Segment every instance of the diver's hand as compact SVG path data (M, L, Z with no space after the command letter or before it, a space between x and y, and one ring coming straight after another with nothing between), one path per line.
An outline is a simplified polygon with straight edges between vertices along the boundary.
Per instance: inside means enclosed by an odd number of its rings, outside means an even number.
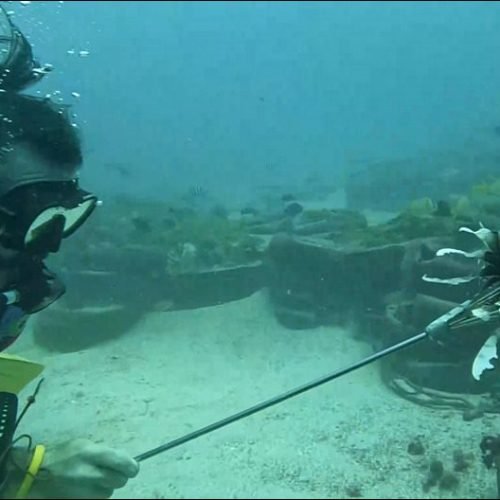
M115 490L124 486L130 478L135 477L139 471L139 464L126 453L103 446L84 439L77 439L52 448L47 446L41 470L33 484L32 491L29 497L33 498L104 499L111 497Z

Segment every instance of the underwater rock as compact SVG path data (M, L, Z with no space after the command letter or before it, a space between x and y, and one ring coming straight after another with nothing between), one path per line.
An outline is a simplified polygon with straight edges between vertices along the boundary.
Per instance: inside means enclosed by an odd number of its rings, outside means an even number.
M33 326L34 341L39 346L50 351L67 353L79 351L119 337L136 323L142 316L140 311L120 305L114 305L102 307L92 307L70 308L62 300L37 314Z
M443 490L453 490L457 488L459 484L459 480L457 476L451 472L445 472L441 478L439 482L439 488Z
M464 472L468 470L472 464L473 458L474 458L472 453L466 453L462 450L457 449L453 453L454 471L459 472Z
M65 302L72 308L109 306L120 304L141 312L147 311L151 303L162 299L168 287L168 277L165 271L165 252L160 249L145 245L123 245L118 248L114 246L102 244L93 246L88 251L90 256L87 262L81 262L65 256L53 265L67 286L67 292L64 297ZM75 249L74 255L80 255L84 252L84 248ZM72 253L68 251L63 254Z
M418 331L422 330L431 322L438 317L446 313L458 305L456 302L444 300L431 295L417 293L412 302L411 315L405 318L410 325Z
M303 210L302 205L296 202L292 202L286 206L285 210L286 218L272 218L257 224L253 224L250 228L251 234L263 234L274 235L282 232L302 236L309 236L330 233L334 236L345 234L354 231L359 231L368 226L365 216L355 211L345 210L329 210L325 209L321 210Z
M435 209L434 215L439 216L448 217L452 216L452 210L451 206L449 202L445 200L438 200L436 204L436 211Z
M444 466L441 460L434 459L430 462L427 477L423 485L423 489L426 493L432 487L436 486L439 482L443 476L444 472Z
M329 221L323 220L324 221L313 222L305 224L301 224L294 227L293 232L294 234L302 236L311 236L316 234L327 233L332 231L335 229Z
M423 455L425 452L425 448L423 444L419 438L416 438L409 443L407 449L408 453L412 455Z
M178 274L170 277L169 288L169 296L171 300L171 306L170 310L189 309L218 305L228 302L241 299L250 295L266 286L267 282L267 273L265 267L261 261L243 265L228 267L223 267L207 271Z
M280 323L287 328L294 329L308 329L317 327L320 323L317 306L313 295L307 290L299 287L289 288L284 288L275 286L270 288L269 296L274 309L275 316Z
M398 288L401 280L400 264L404 253L404 246L396 245L368 249L344 250L336 248L329 240L295 237L282 234L273 237L268 246L268 260L273 272L270 278L270 288L282 294L288 290L298 290L309 295L316 311L321 311L319 315L327 317L329 313L339 312L347 316L353 309L360 311L380 302L385 294Z
M363 495L361 486L358 484L351 484L347 486L346 486L345 490L346 494L346 497L353 498L361 498Z
M323 223L323 226L318 226L318 233L325 232L331 232L337 234L344 234L348 235L354 232L363 230L368 227L368 221L365 215L357 211L345 209L331 209L313 210L309 209L304 211L300 219L301 226L314 227L308 225L315 223Z
M438 460L432 460L429 466L429 474L432 479L437 480L441 478L444 472L444 466L442 462Z
M259 235L274 235L282 232L291 233L293 230L293 223L288 217L279 220L266 223L258 224L250 226L249 229L250 234Z
M289 203L288 203L285 207L283 211L285 215L290 217L294 217L298 215L303 212L303 206L299 203L294 201Z
M478 408L470 408L465 410L464 410L462 414L462 418L465 422L469 422L475 420L484 416L484 412L482 409Z
M295 330L298 329L310 329L318 327L319 323L317 315L313 310L304 310L294 309L280 305L274 305L274 311L277 319L281 324L287 328Z

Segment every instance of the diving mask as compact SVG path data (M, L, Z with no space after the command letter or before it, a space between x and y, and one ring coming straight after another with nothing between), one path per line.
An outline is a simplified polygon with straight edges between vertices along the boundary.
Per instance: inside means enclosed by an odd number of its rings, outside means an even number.
M75 232L88 218L94 210L98 202L96 196L80 188L76 179L71 181L53 182L42 182L26 185L15 189L4 197L0 205L0 217L3 223L1 230L0 239L5 247L27 251L34 254L44 254L58 251L62 240Z

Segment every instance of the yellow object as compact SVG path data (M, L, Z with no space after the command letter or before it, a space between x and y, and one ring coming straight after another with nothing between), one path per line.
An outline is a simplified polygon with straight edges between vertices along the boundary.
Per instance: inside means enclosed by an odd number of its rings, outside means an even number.
M42 465L45 453L45 447L42 445L37 445L35 448L32 459L27 472L18 491L16 495L16 499L25 499L29 493L31 489L33 483Z
M406 211L412 215L422 217L430 215L434 212L436 208L434 202L428 197L424 197L422 198L416 199L410 202L406 210Z
M473 212L473 208L469 199L465 196L462 196L457 199L455 204L453 210L454 215L458 217L463 216L470 216Z
M17 394L32 381L38 376L40 375L44 368L44 366L38 363L33 362L17 356L3 353L0 353L0 392L7 392Z

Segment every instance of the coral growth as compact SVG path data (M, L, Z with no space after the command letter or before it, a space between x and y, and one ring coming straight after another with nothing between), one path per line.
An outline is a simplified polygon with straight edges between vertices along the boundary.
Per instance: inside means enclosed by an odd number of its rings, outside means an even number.
M211 269L221 266L227 266L242 265L260 259L259 239L248 234L246 227L243 222L237 222L213 215L192 215L179 221L175 227L169 231L163 232L162 237L162 243L168 255L167 271L173 274Z

